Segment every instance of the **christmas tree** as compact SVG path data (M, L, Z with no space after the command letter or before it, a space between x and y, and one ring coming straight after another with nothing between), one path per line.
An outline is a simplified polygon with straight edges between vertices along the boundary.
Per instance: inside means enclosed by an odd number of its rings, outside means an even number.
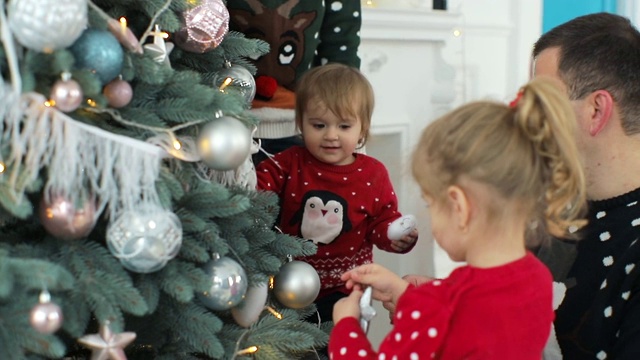
M115 359L153 358L162 359L240 358L273 359L316 357L315 349L327 345L327 329L303 320L316 313L312 302L320 287L316 274L290 258L315 253L315 245L278 232L273 226L278 214L277 197L255 190L255 174L250 156L258 149L251 136L258 121L247 112L255 92L251 60L269 51L268 44L228 30L229 14L223 0L2 0L0 19L1 40L0 135L0 359L74 358Z

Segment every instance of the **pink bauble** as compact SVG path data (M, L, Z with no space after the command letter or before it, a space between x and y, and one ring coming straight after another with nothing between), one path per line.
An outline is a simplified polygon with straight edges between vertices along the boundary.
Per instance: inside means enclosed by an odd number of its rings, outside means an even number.
M105 86L103 90L103 94L106 98L110 106L114 108L120 108L125 106L129 104L132 99L133 95L133 91L131 85L126 81L119 79L117 79L112 81Z
M204 53L214 49L221 43L228 31L229 27L229 12L222 0L202 0L201 4L183 13L183 26L174 36L174 41L178 46L187 51L197 53Z
M64 112L71 112L77 109L83 101L83 93L80 85L75 80L58 80L53 86L51 90L50 99L55 102L55 107Z
M86 237L92 230L96 221L96 211L94 201L88 199L79 207L74 206L74 203L60 196L52 196L48 203L44 196L40 205L39 214L40 220L44 228L52 235L61 239L72 240Z
M31 311L29 320L32 327L37 331L43 334L51 334L57 331L61 327L63 320L63 316L61 308L57 304L50 302L46 302L42 303L39 303L34 306Z

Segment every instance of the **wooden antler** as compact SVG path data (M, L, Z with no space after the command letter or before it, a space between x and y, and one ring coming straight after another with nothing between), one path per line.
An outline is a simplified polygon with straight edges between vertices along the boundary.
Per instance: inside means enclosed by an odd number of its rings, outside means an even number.
M258 0L246 0L246 2L254 12L255 15L259 15L263 13L264 11L264 7L260 1Z
M283 17L288 19L290 16L291 11L299 2L299 0L290 0L285 3L281 5L277 8L277 12Z

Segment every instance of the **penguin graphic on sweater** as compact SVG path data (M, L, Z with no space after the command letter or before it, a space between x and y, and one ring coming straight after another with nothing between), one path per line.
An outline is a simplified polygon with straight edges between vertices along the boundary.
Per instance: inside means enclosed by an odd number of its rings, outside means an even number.
M294 214L289 225L301 224L299 232L303 238L312 240L316 244L328 244L335 240L340 234L351 229L351 223L348 217L348 204L345 199L332 192L320 190L314 190L306 193L303 197L300 209Z

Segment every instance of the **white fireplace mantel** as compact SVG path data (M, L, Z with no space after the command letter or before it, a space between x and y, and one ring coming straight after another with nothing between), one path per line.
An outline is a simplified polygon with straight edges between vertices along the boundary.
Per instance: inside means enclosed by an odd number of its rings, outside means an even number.
M450 40L454 31L458 28L461 15L440 10L431 10L420 8L362 8L363 24L361 32L362 39L373 40L385 40L406 41L410 40L433 41L439 41L446 42Z

